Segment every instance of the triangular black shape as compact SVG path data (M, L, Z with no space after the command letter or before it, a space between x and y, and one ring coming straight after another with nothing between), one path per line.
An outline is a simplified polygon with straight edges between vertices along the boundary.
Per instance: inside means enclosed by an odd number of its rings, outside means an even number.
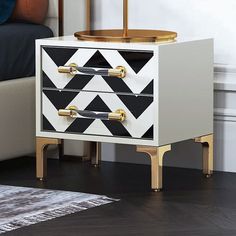
M92 75L85 75L77 74L77 76L76 74L66 86L65 89L77 89L82 90L91 80L94 76Z
M128 93L132 93L132 91L130 89L123 80L119 79L120 78L112 77L112 78L107 76L103 76L103 78L106 82L111 88L114 92L121 92Z
M78 94L78 92L62 91L48 90L44 90L43 92L48 98L58 111L60 109L65 109L68 105Z
M97 50L96 52L89 60L84 66L84 67L101 68L112 68L111 66L100 52L100 51Z
M92 119L88 119L78 118L67 128L66 132L77 133L82 133L95 121Z
M118 95L117 93L117 95L126 106L129 110L135 117L136 119L150 106L153 101L153 97L142 96L128 95Z
M154 126L152 125L145 133L142 137L144 139L153 139L153 132Z
M153 95L154 88L153 87L153 79L143 90L140 94L144 94Z
M43 114L43 122L42 127L43 125L43 130L46 130L55 131L55 129L45 116Z
M153 52L135 51L119 51L120 54L126 61L135 72L137 74L148 62L153 56L154 55Z
M73 56L78 49L70 48L61 48L45 47L43 48L49 56L55 63L58 67L60 66L64 66L69 59Z
M43 87L46 88L56 88L56 87L52 81L50 79L45 73L44 71L42 75L43 81Z
M131 137L130 133L128 132L124 126L120 122L116 121L103 120L102 123L103 121L103 123L112 134L114 136L120 136L127 137Z
M96 96L94 100L93 98L93 101L87 106L85 110L91 111L104 112L111 112L111 110L109 108L103 101L99 96Z

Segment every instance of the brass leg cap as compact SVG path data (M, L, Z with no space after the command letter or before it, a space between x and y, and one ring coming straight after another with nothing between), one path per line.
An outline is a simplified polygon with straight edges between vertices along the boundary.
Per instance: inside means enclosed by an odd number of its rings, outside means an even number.
M41 177L42 178L36 178L40 181L44 181L45 179Z
M97 168L100 166L96 164L95 163L94 167Z
M161 192L161 189L153 189L154 192Z
M210 174L206 174L205 177L207 178L211 178L212 175Z

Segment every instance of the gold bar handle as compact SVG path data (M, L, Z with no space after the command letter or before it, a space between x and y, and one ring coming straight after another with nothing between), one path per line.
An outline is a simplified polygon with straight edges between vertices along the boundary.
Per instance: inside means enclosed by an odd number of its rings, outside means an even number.
M77 74L77 65L74 63L72 63L67 66L59 66L58 68L58 72L60 73L64 73L73 75Z
M74 110L66 109L61 109L58 111L58 115L60 116L74 118L77 114Z
M64 117L77 118L77 114L83 117L95 119L108 120L118 121L122 122L125 121L126 117L126 114L124 110L123 109L119 109L114 112L98 112L83 110L78 110L76 106L71 106L66 109L59 109L58 114L60 116Z
M114 69L109 69L108 72L108 76L120 78L125 78L126 76L126 68L122 66L118 66Z
M125 121L126 117L126 114L124 110L123 109L119 109L114 112L108 113L108 120L113 120L122 122Z
M65 73L73 75L79 74L80 73L90 75L111 76L110 77L124 78L126 75L126 68L123 66L118 66L114 69L97 69L85 67L79 67L77 64L73 63L72 63L67 66L62 66L58 67L58 72L61 73Z

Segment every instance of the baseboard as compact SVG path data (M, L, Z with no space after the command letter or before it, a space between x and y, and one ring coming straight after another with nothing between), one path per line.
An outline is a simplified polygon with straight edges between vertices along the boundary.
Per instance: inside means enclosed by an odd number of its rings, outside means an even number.
M223 90L224 91L236 91L236 65L230 65L216 64L214 68L214 89L219 91Z

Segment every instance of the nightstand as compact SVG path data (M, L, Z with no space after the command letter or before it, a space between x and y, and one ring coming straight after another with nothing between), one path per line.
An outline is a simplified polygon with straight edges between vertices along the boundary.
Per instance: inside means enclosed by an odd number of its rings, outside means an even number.
M100 157L100 143L104 142L137 145L137 151L146 153L151 157L152 189L159 191L162 187L162 171L163 157L166 152L171 150L171 144L185 140L192 139L203 144L203 173L209 177L213 170L213 39L187 40L179 40L175 42L162 44L152 43L112 43L79 41L72 36L65 37L37 40L36 47L36 56L37 60L36 71L36 124L37 146L37 177L41 179L46 177L46 159L42 152L48 144L60 144L62 140L67 139L87 141L91 142L91 155L95 156L95 164L98 164Z

